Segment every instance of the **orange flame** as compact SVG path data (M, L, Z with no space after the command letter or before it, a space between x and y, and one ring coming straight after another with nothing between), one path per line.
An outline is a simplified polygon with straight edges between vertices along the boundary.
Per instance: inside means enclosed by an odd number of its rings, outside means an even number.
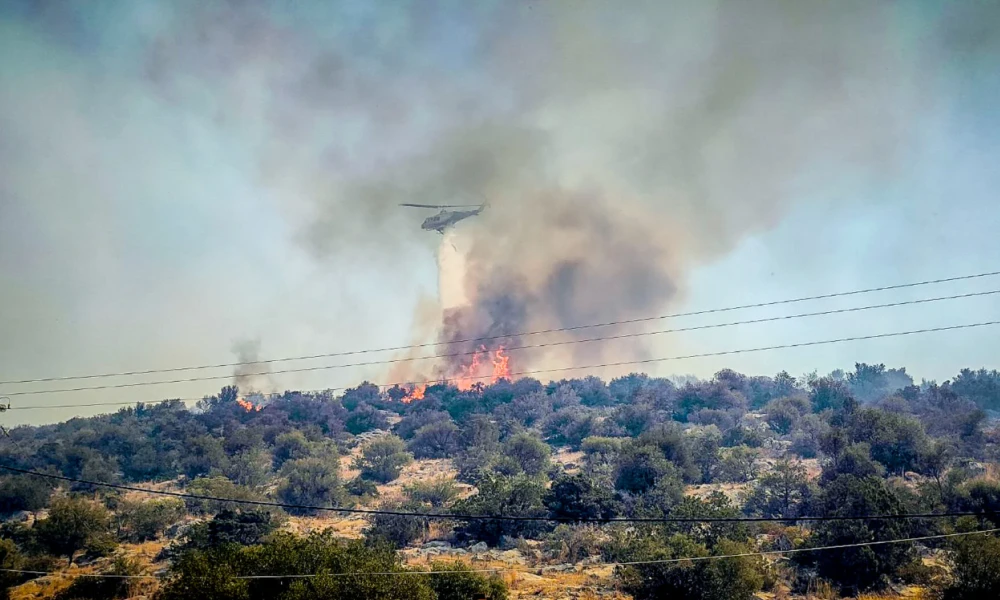
M262 410L262 406L258 406L244 399L238 398L235 403L248 412L254 412Z
M501 379L511 379L511 371L509 365L510 357L504 353L504 348L501 344L494 353L492 361L493 363L493 367L492 382L495 383Z
M509 363L510 357L504 353L504 347L500 346L497 350L491 352L483 345L473 354L469 365L461 367L459 374L452 379L458 389L466 391L488 380L493 383L505 378L510 380L511 374ZM483 360L489 358L489 363Z
M415 400L420 400L424 399L424 396L427 385L425 384L418 384L411 389L401 400L404 403L409 403Z

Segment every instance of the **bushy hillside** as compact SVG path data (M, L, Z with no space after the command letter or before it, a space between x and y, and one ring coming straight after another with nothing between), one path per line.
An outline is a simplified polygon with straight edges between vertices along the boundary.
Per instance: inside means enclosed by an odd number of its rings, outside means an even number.
M169 569L155 591L162 598L466 597L467 592L498 598L519 592L491 574L464 570L453 560L515 553L519 564L542 573L582 564L627 563L738 554L739 558L623 565L588 585L597 591L616 588L638 598L749 598L762 589L802 592L824 585L851 593L907 584L931 585L953 599L1000 592L1000 575L983 575L1000 556L992 538L981 535L793 554L793 563L747 553L941 535L994 527L1000 485L990 477L999 447L988 411L1000 406L1000 373L964 370L950 382L915 384L904 370L859 363L852 372L819 377L750 377L725 369L709 381L683 383L635 374L605 382L595 377L549 382L523 379L461 389L446 385L428 386L417 400L411 390L363 384L341 395L288 392L280 395L244 397L232 386L190 408L175 400L47 426L15 428L2 448L1 465L82 480L150 487L205 497L280 503L282 508L196 498L163 498L16 473L0 476L0 510L9 517L0 530L0 561L7 570L46 571L98 559L102 569L125 573L152 574L126 556L138 544L157 540L164 547L155 564ZM368 517L361 540L350 542L318 526L332 525L329 506L485 517L532 517L506 520L381 514ZM620 519L859 516L974 511L979 517L765 522L613 522ZM120 579L78 578L62 598L127 597L137 591ZM336 573L403 571L430 541L449 574L342 577ZM259 586L242 576L323 575ZM9 572L0 578L6 591L37 575ZM415 476L425 464L440 466L435 476ZM315 519L312 533L296 528L302 519Z

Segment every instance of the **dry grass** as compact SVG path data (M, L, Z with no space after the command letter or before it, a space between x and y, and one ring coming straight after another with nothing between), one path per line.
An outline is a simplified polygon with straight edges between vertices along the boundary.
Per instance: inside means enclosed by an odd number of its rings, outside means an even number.
M721 492L731 500L738 503L741 501L741 496L749 487L750 483L713 483L711 484L704 484L690 485L685 488L685 495L701 499L705 499L714 492Z
M472 558L465 556L443 554L438 556L411 557L406 562L409 567L427 568L431 562L442 562L447 563L462 562L474 569L502 569L498 574L508 586L512 600L523 598L608 598L624 600L629 596L615 592L613 576L614 567L604 565L582 565L571 571L561 572L550 569L515 565L501 560Z
M82 567L73 566L61 569L56 575L37 578L10 590L10 600L36 600L51 599L68 588L73 583L75 574L93 574L103 572L113 560L113 557L107 557ZM160 566L153 561L165 545L162 541L151 541L138 544L121 544L117 553L139 559L146 573L152 573ZM150 597L158 587L158 582L153 579L135 581L130 597Z
M552 458L552 462L561 465L566 468L566 473L573 474L579 472L580 468L583 463L585 454L581 451L574 452L566 448L562 448L553 454Z
M925 588L913 587L903 590L900 594L890 593L884 593L864 594L857 596L857 600L931 600L935 596Z

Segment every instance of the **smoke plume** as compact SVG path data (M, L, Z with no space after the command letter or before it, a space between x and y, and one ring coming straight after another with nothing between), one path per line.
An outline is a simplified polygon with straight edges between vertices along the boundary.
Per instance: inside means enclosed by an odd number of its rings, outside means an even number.
M1 357L13 378L216 362L234 337L263 338L269 356L404 342L506 336L496 343L514 346L577 335L518 338L515 333L660 314L684 297L690 270L725 255L747 237L771 228L801 202L849 211L878 198L848 198L847 190L873 189L909 162L926 118L995 72L997 37L988 3L967 3L944 16L917 4L764 0L609 3L601 0L417 3L166 2L140 0L104 3L9 3L0 13L0 279L8 283L0 305ZM511 353L514 371L643 357L643 347L633 344L581 344ZM441 249L437 307L426 307L439 235L418 229L426 214L398 203L475 204L491 202L484 214L458 224ZM387 374L393 380L460 369L464 359ZM293 380L313 387L355 383L345 377ZM578 334L612 334L625 329L612 327ZM471 341L446 350L475 351ZM176 392L200 395L203 387Z
M269 374L271 370L270 364L257 362L260 358L261 341L257 339L246 339L237 341L233 344L232 351L241 364L235 367L233 375L233 384L237 386L243 395L249 395L255 393L265 393L277 391L277 387Z
M639 2L626 11L603 2L551 2L459 9L451 17L479 25L477 40L459 48L429 49L423 60L409 61L403 50L433 34L432 21L402 8L397 16L411 28L373 56L336 50L287 29L265 11L214 8L157 45L150 58L150 78L166 94L183 92L179 75L214 78L223 100L216 118L225 127L256 123L267 148L256 155L262 184L294 198L308 249L324 261L365 253L369 260L391 262L405 239L434 234L416 230L425 215L398 208L400 202L439 204L491 202L488 212L462 223L446 240L459 258L441 244L439 342L495 337L488 347L525 345L518 332L632 319L662 312L682 294L688 269L727 252L746 236L774 225L797 198L811 197L846 176L861 179L889 176L909 140L910 123L923 113L918 62L885 37L899 15L889 8L868 3L831 4L822 2L674 3ZM643 358L644 349L635 344L582 344L519 352L513 362L519 368ZM356 142L316 140L315 132L347 116L355 120L348 138L372 142L358 155ZM469 356L455 356L434 371L437 376L454 376L468 364ZM485 345L477 340L444 346L448 353L471 354ZM269 92L264 100L247 93L247 81ZM394 367L392 376L415 375L406 367ZM595 335L587 331L562 335L559 339ZM622 327L606 327L600 334L621 333ZM428 328L425 315L416 328Z

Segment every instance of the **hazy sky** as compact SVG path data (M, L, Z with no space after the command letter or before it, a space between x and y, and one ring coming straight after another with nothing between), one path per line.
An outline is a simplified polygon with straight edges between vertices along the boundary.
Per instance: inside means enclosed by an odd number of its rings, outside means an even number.
M529 258L550 217L532 195L539 189L594 189L615 230L643 238L655 271L668 274L676 289L650 315L1000 270L1000 33L1000 3L746 2L431 2L250 3L138 1L71 3L24 0L0 5L0 380L231 361L248 348L264 358L406 344L434 337L414 322L437 305L439 236L417 229L425 214L394 207L405 201L477 202L483 189L500 208L458 234L485 244L503 237ZM825 372L864 361L904 367L917 378L947 379L963 366L998 368L1000 326L903 338L650 365L651 373L709 375L724 366L755 374ZM653 338L642 350L647 357L666 356L1000 319L1000 295L983 298ZM659 324L651 329L1000 288L1000 277L958 284ZM16 396L14 406L156 399L212 393L226 380L96 392ZM374 367L265 378L261 386L319 388L381 379L386 370ZM5 423L48 422L107 408L7 412ZM462 160L470 139L496 163L486 176ZM53 386L3 386L6 393ZM192 374L228 375L227 369Z

